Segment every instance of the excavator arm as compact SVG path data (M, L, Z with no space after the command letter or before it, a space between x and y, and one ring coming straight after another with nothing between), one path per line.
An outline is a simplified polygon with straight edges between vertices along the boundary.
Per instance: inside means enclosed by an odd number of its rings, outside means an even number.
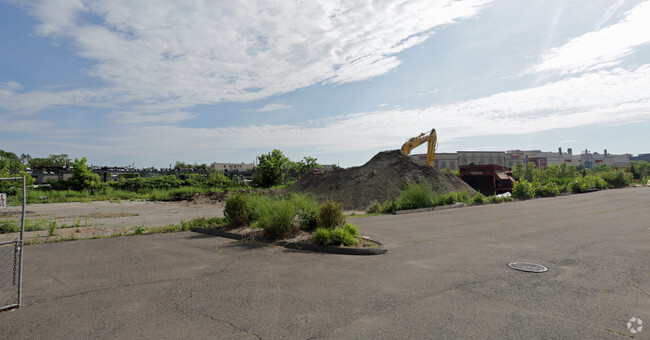
M437 135L435 129L432 129L428 134L422 133L415 137L411 138L404 143L401 149L406 155L410 154L411 150L426 142L428 143L427 164L432 166L435 159L435 150L437 147Z

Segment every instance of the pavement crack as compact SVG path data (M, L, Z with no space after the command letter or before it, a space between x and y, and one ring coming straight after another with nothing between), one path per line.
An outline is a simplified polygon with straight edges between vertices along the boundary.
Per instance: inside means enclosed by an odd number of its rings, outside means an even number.
M176 310L184 315L189 316L195 315L207 318L213 321L224 323L230 326L234 329L238 331L255 337L261 340L262 338L259 334L253 333L242 327L240 327L229 321L224 319L217 318L211 315L206 314L196 311L187 312L181 308L176 307Z

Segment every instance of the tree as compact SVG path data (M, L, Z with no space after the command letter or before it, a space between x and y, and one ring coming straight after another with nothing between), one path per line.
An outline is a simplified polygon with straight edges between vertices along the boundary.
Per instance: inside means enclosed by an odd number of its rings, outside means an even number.
M322 166L317 163L317 159L308 156L302 158L304 159L298 162L294 163L294 170L298 175L299 176L314 168L322 168Z
M92 190L100 186L101 184L100 176L92 172L86 165L87 160L84 156L81 160L76 159L71 163L72 171L72 176L69 180L69 187L74 190Z
M49 167L53 168L58 167L65 167L70 164L70 157L66 154L55 155L51 154L46 158L32 158L27 155L30 158L24 157L27 159L28 163L31 168L40 168Z
M26 178L26 185L30 186L34 183L35 179L25 172L25 166L21 163L19 158L13 153L0 150L0 178L7 177L20 177L24 175ZM15 181L0 181L0 192L6 193L10 195L17 195L22 189L22 183Z
M259 163L260 164L253 169L253 179L252 184L257 187L266 188L286 183L289 171L293 166L291 161L278 149L274 149L272 152L258 156L257 158Z

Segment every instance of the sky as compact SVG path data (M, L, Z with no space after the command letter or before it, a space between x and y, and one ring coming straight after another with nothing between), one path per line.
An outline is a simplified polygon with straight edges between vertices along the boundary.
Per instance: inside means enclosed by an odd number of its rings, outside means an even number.
M40 157L64 153L73 158L87 157L89 165L167 167L176 163L255 162L257 156L278 148L293 161L312 156L320 163L346 167L362 165L380 151L398 149L409 138L436 128L439 146L437 152L529 150L557 151L559 147L617 154L650 154L650 1L620 0L377 0L309 1L111 0L0 0L0 150ZM412 153L426 153L424 144Z

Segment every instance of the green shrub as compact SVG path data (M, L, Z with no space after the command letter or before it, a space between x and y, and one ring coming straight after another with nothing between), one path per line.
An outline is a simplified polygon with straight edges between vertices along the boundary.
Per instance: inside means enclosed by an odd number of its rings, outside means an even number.
M294 221L295 214L295 209L292 203L284 198L280 200L269 200L270 204L269 205L270 208L260 212L256 222L256 226L263 229L266 236L272 239L278 239L292 234L300 227Z
M552 182L547 183L543 185L541 185L537 182L534 183L535 192L535 196L538 197L551 197L558 196L560 193L560 189L558 185L556 183Z
M495 195L493 195L486 198L489 203L497 204L501 203L505 200L504 199L503 197L499 197Z
M10 233L19 232L20 230L20 223L13 219L7 218L8 219L4 219L0 220L0 233Z
M302 194L292 194L289 198L296 208L297 212L298 221L301 229L309 231L314 230L317 226L318 217L319 209L319 204L317 200L310 196Z
M346 224L343 228L351 235L356 238L360 236L358 229L358 227L352 224L348 223L346 223Z
M380 206L380 212L386 214L393 214L397 211L400 210L399 202L396 200L389 200Z
M318 218L318 227L322 228L326 228L333 229L344 224L345 222L345 217L343 213L342 205L338 203L329 200L321 206L319 211Z
M434 192L430 184L425 182L422 182L418 184L407 184L406 188L402 191L397 199L400 209L415 209L431 207L434 205Z
M471 203L471 198L466 190L458 192L452 192L445 194L440 195L435 198L434 203L435 206L446 205L450 205L458 202Z
M330 245L332 242L332 232L330 229L326 228L317 228L314 233L312 237L312 242L318 245Z
M332 232L332 241L334 244L338 244L346 246L352 246L357 244L358 242L357 238L352 234L350 229L345 227L336 227Z
M479 192L479 193L472 198L471 202L475 204L484 204L488 202L488 200L484 195Z
M224 215L228 221L229 224L236 227L245 225L249 220L249 212L247 200L247 197L242 194L236 193L236 194L229 196L226 201L224 211Z
M526 199L533 198L535 195L535 190L533 187L532 183L531 183L526 180L522 180L515 182L512 193L512 196L516 198L522 199Z
M620 187L624 187L630 185L633 181L633 174L618 170L619 171L614 171L599 173L599 177L606 181L608 187L611 188Z
M607 188L607 182L600 177L591 175L586 175L588 176L576 178L569 186L573 192L580 193L595 189L603 189Z

